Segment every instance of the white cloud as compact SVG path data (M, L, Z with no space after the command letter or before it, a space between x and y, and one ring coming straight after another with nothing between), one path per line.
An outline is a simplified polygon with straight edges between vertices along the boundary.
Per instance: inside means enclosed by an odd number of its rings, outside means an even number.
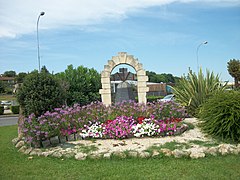
M107 20L119 20L127 18L128 14L146 8L154 6L160 6L168 4L175 2L186 3L196 2L200 2L200 0L60 0L43 0L39 1L33 0L0 0L0 5L1 9L0 14L0 38L4 37L13 38L25 34L32 33L36 31L36 23L38 15L41 11L45 11L46 13L41 19L39 28L49 29L56 28L61 28L67 26L80 26L92 25L103 22ZM225 5L238 5L240 4L239 0L204 0L205 3L215 3Z

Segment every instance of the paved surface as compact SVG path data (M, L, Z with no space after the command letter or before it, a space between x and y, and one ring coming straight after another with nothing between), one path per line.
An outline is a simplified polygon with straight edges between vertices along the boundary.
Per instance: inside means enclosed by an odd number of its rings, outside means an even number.
M0 116L0 126L3 126L16 125L18 120L18 116Z

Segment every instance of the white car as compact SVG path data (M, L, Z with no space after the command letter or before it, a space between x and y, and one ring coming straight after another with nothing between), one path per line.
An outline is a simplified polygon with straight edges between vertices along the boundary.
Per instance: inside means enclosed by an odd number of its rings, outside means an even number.
M11 104L11 101L1 101L1 105L5 107L4 108L5 110L10 108Z
M166 96L162 99L159 99L160 102L165 102L174 101L174 95L172 94L170 94Z

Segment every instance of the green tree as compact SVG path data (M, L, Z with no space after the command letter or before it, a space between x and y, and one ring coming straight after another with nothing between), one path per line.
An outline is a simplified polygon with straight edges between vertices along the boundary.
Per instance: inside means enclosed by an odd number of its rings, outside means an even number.
M93 101L100 100L99 90L101 87L101 80L100 75L96 70L92 69L85 68L87 67L80 66L76 68L73 68L73 65L69 65L65 72L60 73L55 76L62 81L62 85L66 92L67 96L67 104L70 105L75 104L73 103L78 103L82 105L87 104Z
M226 64L228 64L227 68L229 73L234 79L235 83L235 87L239 87L240 75L240 60L232 59Z
M163 74L157 74L154 72L150 71L146 71L146 75L148 76L149 80L149 82L162 83L160 82L169 83L175 83L177 79L178 81L179 79L179 77L175 77L171 74L161 73Z
M198 109L203 103L205 103L208 98L212 95L216 93L220 92L224 90L225 86L222 86L220 82L219 75L214 76L214 73L207 70L206 75L205 77L203 73L201 68L198 73L199 74L193 73L190 70L187 76L181 78L177 85L178 86L173 87L173 92L175 95L176 100L184 106L188 108L189 113L192 115L197 115Z
M1 80L0 82L0 93L4 93L5 91L5 85Z
M61 107L63 105L65 97L64 92L58 80L52 75L48 73L44 72L39 73L35 71L26 76L22 86L21 86L17 92L17 98L25 116L27 116L33 113L37 116L39 116L43 114L43 113L47 111L51 111L55 108L57 107Z
M23 72L21 72L15 77L15 81L18 83L23 83L24 78L27 76L27 73Z
M8 77L15 77L16 76L16 72L12 70L8 71L5 71L3 75L3 76Z

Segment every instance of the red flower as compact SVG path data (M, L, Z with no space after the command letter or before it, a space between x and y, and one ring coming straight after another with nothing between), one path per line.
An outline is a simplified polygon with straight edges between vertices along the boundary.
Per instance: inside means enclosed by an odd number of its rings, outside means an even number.
M137 118L138 123L141 124L142 124L144 119L146 118L142 116L141 116Z
M111 123L112 121L113 120L108 120L103 124L107 124L106 125Z

